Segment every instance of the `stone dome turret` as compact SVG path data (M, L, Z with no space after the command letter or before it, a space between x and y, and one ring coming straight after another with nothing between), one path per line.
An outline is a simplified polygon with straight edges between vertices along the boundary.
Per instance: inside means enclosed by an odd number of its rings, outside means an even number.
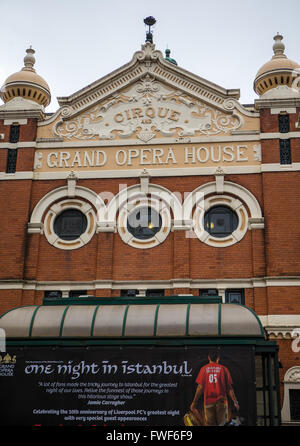
M278 33L274 38L275 43L273 45L274 54L271 60L264 64L257 72L254 82L254 89L257 94L261 96L271 89L276 88L280 86L291 87L295 78L295 70L300 69L300 65L296 62L291 60L284 54L285 46L282 41L283 36Z
M24 58L24 67L19 71L9 76L4 83L0 93L2 100L6 103L17 97L21 97L35 102L45 107L50 104L51 98L50 89L46 81L40 76L36 72L34 68L35 60L34 54L35 52L31 47L26 50L26 55Z

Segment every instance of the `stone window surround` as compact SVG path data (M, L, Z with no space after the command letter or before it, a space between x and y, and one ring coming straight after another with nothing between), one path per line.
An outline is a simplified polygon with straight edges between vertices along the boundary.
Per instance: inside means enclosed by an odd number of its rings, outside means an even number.
M106 205L100 196L90 189L76 185L77 177L73 172L67 179L67 185L53 190L47 194L38 202L33 211L28 226L28 233L46 233L47 229L42 221L44 215L52 205L68 198L69 201L82 199L90 204L92 209L98 209L94 211L95 219L95 229L91 232L118 232L125 243L129 242L128 234L120 232L120 216L127 212L126 203L132 203L136 200L144 199L150 194L153 206L163 212L164 217L163 232L159 231L157 238L150 244L142 243L139 247L149 248L163 242L170 231L183 230L187 232L187 237L198 237L200 241L212 246L225 247L238 242L243 238L247 230L264 229L264 221L259 203L250 191L236 183L224 181L224 173L220 170L215 175L216 181L204 184L187 195L181 204L177 194L159 185L150 183L147 173L140 175L140 183L123 189ZM219 204L229 206L239 214L239 226L232 236L221 239L210 236L201 226L202 216L208 208ZM49 242L53 244L53 238L50 238ZM165 229L167 224L170 230ZM78 247L86 243L82 242ZM130 246L138 247L134 244Z
M155 199L146 198L142 199L135 199L132 201L125 204L119 212L117 228L120 236L124 243L135 248L142 249L151 248L160 244L167 238L171 229L171 214L166 204L162 201ZM128 230L127 223L128 216L135 210L143 207L150 207L156 211L160 216L162 220L162 224L160 229L153 237L144 240L135 238Z
M300 366L294 366L289 369L285 374L283 382L284 384L284 398L281 415L282 419L282 423L289 423L300 424L300 421L295 421L291 420L290 405L290 401L289 392L291 389L300 390Z
M213 195L205 200L203 204L196 207L194 215L194 231L199 240L210 246L219 247L225 247L230 246L240 241L244 236L248 228L248 214L246 209L240 200L227 195ZM233 210L238 215L238 227L229 235L225 237L215 237L205 230L204 225L204 215L210 208L218 206L225 206Z
M95 213L91 205L85 201L76 199L68 200L69 199L53 204L46 214L44 224L44 235L49 243L57 248L67 250L77 249L88 243L94 235L96 228L96 221L97 221ZM87 226L85 231L75 240L63 240L54 232L54 222L56 217L62 212L69 209L75 209L80 211L87 217Z

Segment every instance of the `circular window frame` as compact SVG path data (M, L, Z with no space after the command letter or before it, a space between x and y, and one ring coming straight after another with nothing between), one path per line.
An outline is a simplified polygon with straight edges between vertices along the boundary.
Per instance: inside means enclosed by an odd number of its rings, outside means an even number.
M118 222L117 226L119 235L124 243L132 247L139 249L147 249L152 248L164 242L164 241L168 236L171 229L171 215L167 206L164 202L148 198L139 198L127 203L119 210ZM161 229L152 237L145 240L134 237L134 235L128 231L127 224L128 216L139 209L145 207L151 207L161 216Z
M45 217L44 224L44 235L49 243L57 248L65 250L70 250L77 249L87 244L93 236L96 230L96 223L97 221L95 212L90 204L82 200L72 200L64 200L58 203L53 204L48 211ZM60 238L54 231L54 222L57 216L58 216L64 211L74 209L78 210L84 214L87 220L87 225L86 229L78 238L71 240L65 240Z
M200 201L196 204L196 208L193 214L193 228L195 234L200 241L210 246L217 247L227 247L237 243L242 240L246 233L248 228L248 213L242 202L238 199L228 195L217 196L216 194L212 196ZM215 237L206 230L204 226L204 216L207 211L218 206L227 207L236 213L238 218L238 226L231 234L225 237Z

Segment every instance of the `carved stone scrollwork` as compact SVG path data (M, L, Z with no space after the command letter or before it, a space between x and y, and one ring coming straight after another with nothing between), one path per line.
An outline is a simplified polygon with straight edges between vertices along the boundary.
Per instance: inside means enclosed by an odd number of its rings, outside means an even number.
M284 382L295 383L300 383L300 367L298 366L297 366L290 368L286 373L284 378Z
M171 137L180 138L203 135L216 135L222 133L228 134L242 125L243 121L242 117L236 113L224 112L213 108L198 100L192 98L182 91L173 89L160 82L152 75L148 73L124 93L114 94L105 102L97 105L84 113L72 119L67 119L71 111L71 107L64 107L61 112L63 119L56 123L53 129L55 135L68 139L91 140L111 140L134 137L146 143L157 137ZM152 45L147 43L144 47L152 49ZM228 108L231 103L227 102Z
M72 108L68 106L64 106L61 110L61 114L62 118L69 118L67 117L71 116L72 112Z
M157 60L162 53L158 50L155 50L155 45L150 43L151 42L148 42L143 45L142 46L141 51L139 51L135 53L135 57L140 61L153 61Z
M232 110L236 107L236 103L235 100L231 99L228 99L224 101L223 106L226 110Z

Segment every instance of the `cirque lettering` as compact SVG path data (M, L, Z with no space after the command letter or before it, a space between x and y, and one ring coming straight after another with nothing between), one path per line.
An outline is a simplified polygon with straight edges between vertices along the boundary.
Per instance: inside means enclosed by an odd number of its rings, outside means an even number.
M132 119L143 119L147 123L149 119L151 123L152 118L158 117L164 119L168 119L174 121L178 121L181 113L175 110L170 109L166 107L158 107L157 111L154 107L148 107L143 110L140 106L135 108L127 109L114 115L115 122L120 123L128 121Z

